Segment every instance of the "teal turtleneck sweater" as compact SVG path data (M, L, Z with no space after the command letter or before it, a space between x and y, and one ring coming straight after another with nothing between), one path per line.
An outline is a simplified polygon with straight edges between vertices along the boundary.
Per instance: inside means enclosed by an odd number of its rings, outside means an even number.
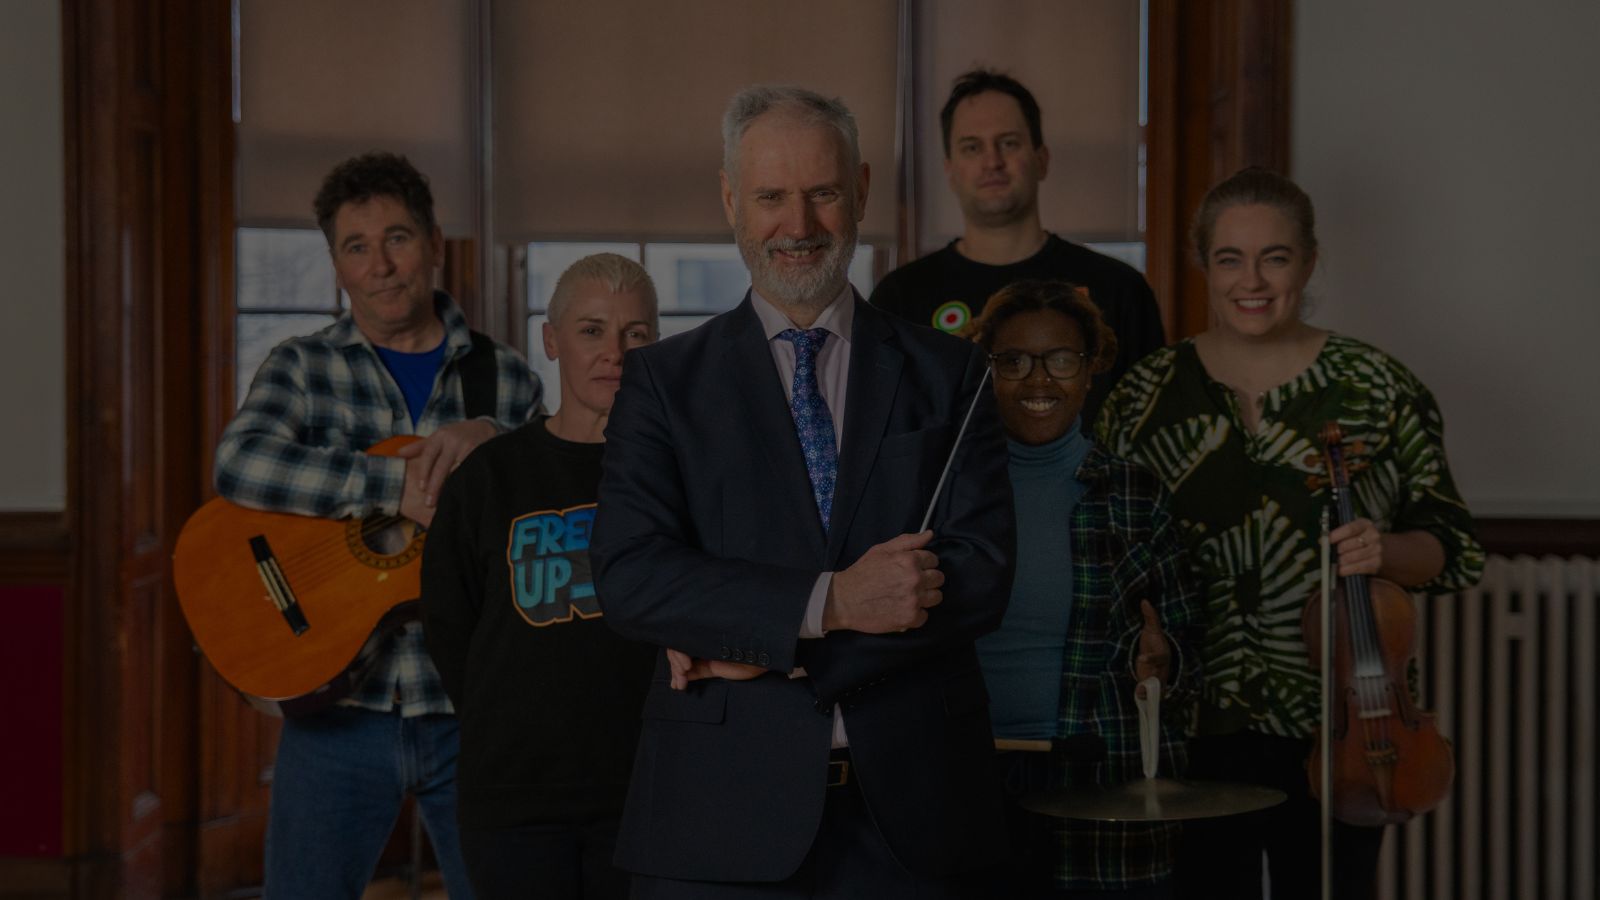
M1010 602L1001 627L976 643L991 699L990 710L996 737L1043 740L1056 737L1063 653L1071 614L1073 579L1069 530L1072 510L1087 488L1075 476L1092 445L1076 421L1062 437L1044 445L1030 446L1008 441L1010 456L1009 472L1014 494L1017 531L1016 569Z

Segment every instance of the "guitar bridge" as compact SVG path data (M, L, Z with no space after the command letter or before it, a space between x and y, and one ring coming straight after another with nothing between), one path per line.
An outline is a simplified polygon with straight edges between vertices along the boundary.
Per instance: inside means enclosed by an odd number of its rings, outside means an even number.
M299 636L308 629L309 625L281 568L264 536L256 535L249 539L258 572L267 591L267 597L279 611L295 635Z

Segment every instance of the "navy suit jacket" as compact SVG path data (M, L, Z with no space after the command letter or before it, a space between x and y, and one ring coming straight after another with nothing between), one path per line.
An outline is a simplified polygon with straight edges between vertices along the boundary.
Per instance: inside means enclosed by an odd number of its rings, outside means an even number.
M591 549L601 604L610 626L624 636L706 658L747 662L771 670L751 681L702 680L681 692L669 689L663 653L645 703L642 735L618 842L617 862L628 870L661 877L716 881L775 881L790 876L802 863L821 823L834 706L840 707L848 731L854 777L893 853L913 873L939 875L996 862L1004 853L1004 826L989 775L993 748L985 689L972 641L1000 624L1009 595L1015 526L1005 442L986 386L934 513L932 545L946 578L942 600L922 627L889 636L837 631L813 640L797 636L818 574L845 569L874 544L917 529L987 362L979 347L925 327L901 322L856 298L846 405L830 531L823 533L784 389L749 297L739 307L688 333L629 352L606 432L607 447ZM798 666L809 678L787 677Z

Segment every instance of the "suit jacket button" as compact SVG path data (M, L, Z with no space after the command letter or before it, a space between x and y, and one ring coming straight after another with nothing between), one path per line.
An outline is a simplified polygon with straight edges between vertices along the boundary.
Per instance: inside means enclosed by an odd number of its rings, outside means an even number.
M726 646L722 646L720 649L720 657L725 660L730 658L730 649Z
M770 662L770 658L768 653L763 651L757 656L757 663L762 666L767 666Z
M735 648L733 652L733 661L743 663L745 660L745 652L739 648Z

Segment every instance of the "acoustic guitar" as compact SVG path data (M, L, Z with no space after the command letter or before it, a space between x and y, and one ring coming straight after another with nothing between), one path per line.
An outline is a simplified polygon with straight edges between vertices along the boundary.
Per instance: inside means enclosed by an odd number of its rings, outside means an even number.
M335 520L249 509L220 498L207 502L189 518L179 536L174 553L174 579L180 605L199 648L223 679L259 707L273 714L310 712L328 705L352 689L374 657L378 641L417 615L424 532L410 520L397 515ZM367 453L386 457L419 438L401 435L375 445Z

